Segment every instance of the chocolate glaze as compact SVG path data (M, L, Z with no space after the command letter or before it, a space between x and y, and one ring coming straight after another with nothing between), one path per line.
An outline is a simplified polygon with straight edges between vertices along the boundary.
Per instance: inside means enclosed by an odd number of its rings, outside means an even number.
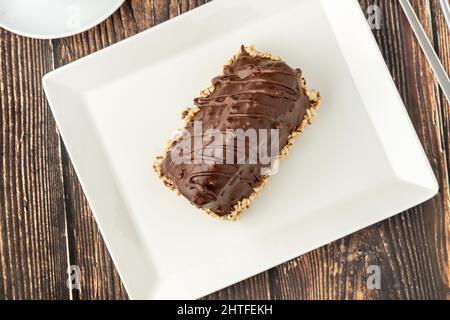
M279 129L279 149L277 155L286 144L289 136L300 124L305 114L307 108L311 106L308 98L304 93L300 85L299 78L302 71L293 69L283 62L261 57L251 57L242 46L242 54L230 65L225 67L223 75L216 77L212 80L215 89L207 98L197 98L193 101L200 109L191 122L185 127L193 137L193 121L202 121L203 132L212 128L218 129L224 132L228 129ZM162 162L161 169L162 174L172 180L179 192L198 208L210 209L219 216L225 216L231 213L235 204L239 201L250 196L261 183L264 177L261 171L263 164L228 164L224 163L180 164L175 164L169 152ZM199 151L194 149L191 155L193 161L195 152L201 152L211 145L212 141L201 144ZM223 146L225 152L230 152Z

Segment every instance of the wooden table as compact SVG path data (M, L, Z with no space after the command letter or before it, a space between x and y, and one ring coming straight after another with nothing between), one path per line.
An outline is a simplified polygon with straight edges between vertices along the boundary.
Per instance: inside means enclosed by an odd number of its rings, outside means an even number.
M31 40L0 29L0 78L1 123L0 200L0 299L126 299L127 295L108 253L67 154L42 89L42 76L48 72L151 27L202 4L204 0L132 0L126 2L113 16L96 27L79 35L58 40ZM434 199L383 222L349 236L207 297L209 299L223 298L254 299L450 299L450 211L449 170L450 108L444 97L397 1L387 0L359 0L365 13L369 5L376 4L381 8L382 18L381 29L374 32L390 71L401 94L439 182L441 191ZM450 34L437 0L411 0L448 71L450 71ZM81 290L69 290L66 284L68 265L79 265L81 272ZM381 269L381 289L367 289L367 267L375 264Z

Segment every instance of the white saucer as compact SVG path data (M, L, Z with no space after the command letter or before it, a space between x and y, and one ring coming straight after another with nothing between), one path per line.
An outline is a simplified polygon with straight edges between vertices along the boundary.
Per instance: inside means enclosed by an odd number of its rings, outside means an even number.
M107 18L121 6L124 0L22 0L0 0L0 26L8 30L17 34L34 38L47 39L61 38L79 33L95 26Z

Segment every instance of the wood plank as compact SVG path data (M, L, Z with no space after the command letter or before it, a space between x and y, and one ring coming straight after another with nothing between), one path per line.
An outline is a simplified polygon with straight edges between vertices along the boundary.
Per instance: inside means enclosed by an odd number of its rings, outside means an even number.
M0 137L1 144L0 179L0 299L68 299L70 293L66 285L68 253L66 245L63 182L60 158L59 134L43 93L41 82L42 76L53 68L52 49L49 41L32 40L15 35L0 29L0 102L1 106L0 119L1 126Z

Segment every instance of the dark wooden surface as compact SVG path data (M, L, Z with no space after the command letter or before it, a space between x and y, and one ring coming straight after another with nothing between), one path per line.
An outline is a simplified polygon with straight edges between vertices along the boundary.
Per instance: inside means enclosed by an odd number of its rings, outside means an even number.
M98 26L79 35L58 40L34 40L22 37L0 29L0 124L0 299L126 299L127 295L112 262L77 179L42 90L41 78L47 72L160 23L204 3L200 0L132 0L126 2L114 15ZM211 295L205 298L272 299L450 299L450 226L449 155L450 110L399 6L396 0L359 0L364 12L369 5L376 4L382 9L382 27L374 33L439 181L441 191L434 199L383 222L316 250L301 257ZM447 28L437 0L411 0L446 68L450 72L450 32ZM378 265L381 269L381 290L369 290L366 286L366 270L369 265ZM68 265L78 265L81 270L81 290L69 290L66 284Z

